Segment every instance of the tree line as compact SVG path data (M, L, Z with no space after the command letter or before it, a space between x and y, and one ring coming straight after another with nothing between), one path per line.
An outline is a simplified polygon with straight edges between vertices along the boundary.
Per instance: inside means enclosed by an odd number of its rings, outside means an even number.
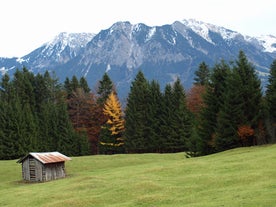
M76 132L73 127L69 118L65 94L56 78L51 77L47 71L44 75L38 74L36 76L25 68L15 71L12 81L8 75L4 75L1 82L0 99L0 159L14 159L24 155L29 152L44 151L60 151L69 155L82 155L88 153L88 144L85 136Z
M58 151L70 156L95 154L134 153L143 153L152 152L165 153L186 151L188 156L197 156L209 154L237 147L275 143L276 115L276 59L271 65L268 83L264 93L254 67L241 50L236 61L228 63L222 60L211 68L204 62L200 63L199 67L195 73L194 85L186 92L178 77L174 83L167 84L162 90L157 80L148 81L142 72L138 72L131 85L127 100L126 106L122 108L113 83L106 72L98 83L95 91L91 91L84 77L79 79L75 76L66 79L63 84L58 83L58 79L48 73L34 75L25 68L16 71L12 80L8 75L4 75L0 83L0 159L15 159L31 151Z

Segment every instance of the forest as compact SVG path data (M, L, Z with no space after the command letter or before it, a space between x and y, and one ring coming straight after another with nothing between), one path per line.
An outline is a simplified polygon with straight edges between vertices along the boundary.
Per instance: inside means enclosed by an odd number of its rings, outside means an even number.
M0 82L0 159L16 159L30 152L58 151L69 156L128 153L163 153L186 152L187 156L201 156L239 147L276 143L276 59L271 65L267 84L264 90L256 73L254 65L249 62L242 50L234 62L228 63L222 60L211 67L204 62L200 63L195 73L194 84L188 91L184 89L179 78L173 83L168 83L163 90L156 80L147 80L142 72L138 72L131 85L126 104L122 108L114 84L106 72L92 92L84 76L79 79L75 76L68 78L61 84L56 76L47 71L43 74L34 74L25 67L21 70L17 69L12 78L5 74Z

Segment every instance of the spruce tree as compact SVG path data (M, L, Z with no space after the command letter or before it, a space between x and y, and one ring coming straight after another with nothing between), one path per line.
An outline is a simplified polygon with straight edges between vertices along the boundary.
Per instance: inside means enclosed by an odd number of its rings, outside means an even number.
M74 75L73 74L70 84L72 92L73 91L76 91L79 87L80 89L80 86L78 78Z
M71 96L73 91L71 85L70 79L67 77L66 78L63 85L64 87L64 89L67 95L67 98L68 100Z
M271 141L274 142L276 141L276 60L274 60L272 64L271 64L269 77L268 78L268 83L266 93L266 100L269 123L267 127L269 132Z
M165 89L162 97L160 119L160 138L161 152L165 152L169 151L167 147L167 140L169 140L173 138L174 132L172 125L174 117L174 109L172 97L173 97L173 90L171 84L167 84L165 87Z
M141 71L139 71L131 85L130 92L128 96L125 114L126 125L125 126L125 145L128 152L146 152L147 146L147 139L148 135L145 132L146 127L147 129L146 122L148 110L149 85L149 84L144 75Z
M172 121L171 125L172 125L171 137L167 141L167 146L169 150L173 152L182 151L186 150L187 148L186 141L190 138L191 134L191 115L187 108L185 91L181 83L179 77L174 84L173 86L172 101L173 114Z
M186 96L185 91L181 83L179 77L172 87L169 83L165 86L165 90L163 96L160 115L160 137L162 145L162 152L176 152L183 151L187 149L186 143L190 139L191 133L191 115L187 108L186 101Z
M222 60L221 62L215 65L211 73L210 82L206 86L206 91L203 97L204 105L199 115L198 132L200 139L200 148L201 146L200 154L204 155L209 154L215 152L215 136L217 125L217 115L223 103L223 95L226 89L226 80L230 72L230 66Z
M146 116L146 126L145 130L147 138L146 137L147 145L147 151L150 152L158 152L162 151L162 148L164 144L164 142L160 135L160 122L162 106L162 96L159 83L158 82L153 80L150 84L149 87L148 108Z
M256 132L257 131L258 123L260 120L260 113L262 110L261 106L262 96L260 85L260 81L257 76L254 68L251 63L249 63L244 53L240 51L238 59L232 73L227 80L226 85L226 89L223 96L223 104L218 114L218 120L216 140L216 147L219 151L245 145L252 145L256 144L256 133L250 134L246 138L239 133L241 128L244 128L252 130Z
M194 82L195 80L194 84L199 85L204 85L208 84L210 76L210 71L208 66L204 61L202 62L201 62L197 71L195 71L195 75Z
M245 119L246 124L248 124L255 129L256 129L260 117L261 105L262 96L261 87L261 82L257 75L254 67L248 60L246 56L243 51L240 51L238 59L236 62L236 66L234 68L240 76L242 81L243 86L241 89L243 101L243 108Z
M103 77L102 78L99 82L99 84L97 92L98 96L99 96L97 101L98 101L99 104L103 105L108 97L110 93L111 93L114 88L113 83L107 73L104 73Z
M217 117L216 131L214 137L214 145L216 151L222 151L228 149L234 148L240 146L238 134L238 126L242 123L243 115L242 106L243 104L241 98L242 94L240 90L242 86L242 82L241 79L237 73L233 73L228 76L226 83L227 88L224 92L223 96L223 102L220 107Z
M81 77L80 80L80 86L84 91L85 93L89 93L90 91L90 89L86 80L84 77Z

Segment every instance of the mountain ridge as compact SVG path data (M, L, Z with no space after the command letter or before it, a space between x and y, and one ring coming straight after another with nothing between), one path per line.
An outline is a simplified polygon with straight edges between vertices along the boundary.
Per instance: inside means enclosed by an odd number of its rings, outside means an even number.
M176 77L180 77L184 87L188 89L192 85L194 73L201 61L204 61L211 67L222 59L229 61L234 61L237 57L239 51L243 50L247 56L249 61L253 63L262 82L265 86L270 65L276 57L276 37L271 35L263 36L258 38L243 35L235 31L222 27L200 21L191 19L187 20L183 20L160 26L148 26L142 23L132 24L127 21L122 21L114 23L111 27L101 30L98 34L84 33L60 33L57 37L28 54L20 58L0 58L0 76L6 73L12 75L16 68L20 68L24 66L35 73L41 73L47 70L55 72L62 82L67 77L74 75L78 77L85 76L88 81L89 85L93 88L101 78L106 71L116 85L119 96L126 98L132 80L133 80L138 70L142 70L148 79L155 79L159 81L162 87L166 84L174 81Z

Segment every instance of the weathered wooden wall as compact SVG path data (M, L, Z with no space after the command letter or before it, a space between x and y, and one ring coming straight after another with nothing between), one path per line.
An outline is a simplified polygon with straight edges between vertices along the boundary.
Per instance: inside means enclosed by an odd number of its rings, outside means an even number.
M62 178L66 176L65 171L65 166L64 162L53 163L45 164L42 163L32 157L28 157L23 161L22 166L22 176L24 180L35 182L44 181L54 180L60 178Z
M65 175L64 162L60 162L62 163L55 163L47 164L44 166L45 174L45 181L54 180L56 179L65 177Z

